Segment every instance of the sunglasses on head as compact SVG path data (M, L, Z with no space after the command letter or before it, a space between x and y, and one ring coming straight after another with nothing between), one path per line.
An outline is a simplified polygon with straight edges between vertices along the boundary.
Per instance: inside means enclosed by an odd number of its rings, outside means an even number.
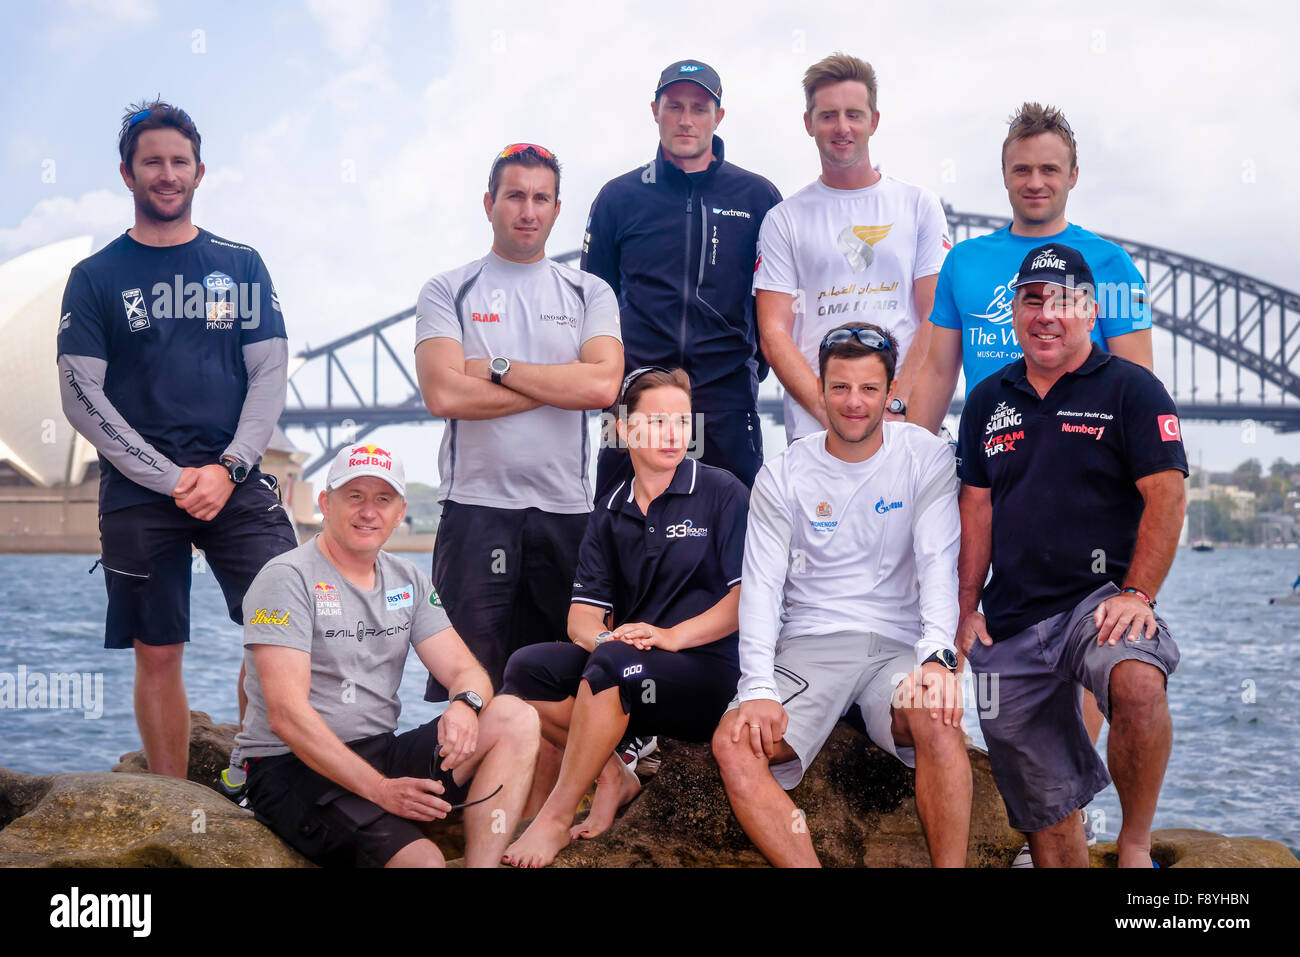
M1064 116L1058 116L1058 122L1060 127L1067 135L1072 143L1076 142L1074 134L1070 125ZM1025 118L1021 117L1017 117L1010 125L1010 129L1014 130L1016 127L1028 125L1029 121Z
M661 366L655 365L648 365L636 369L631 372L624 378L619 394L619 400L617 404L621 405L625 403L626 394L631 385L641 376L650 372L660 372L666 374L671 374L671 371Z
M889 341L876 330L864 327L850 327L833 330L826 335L822 341L820 349L826 350L855 339L860 343L868 348L878 351L892 351Z
M531 150L535 151L542 159L554 159L553 154L548 150L540 145L528 143L516 143L508 145L504 148L497 158L499 160Z
M152 109L146 109L138 112L132 116L128 122L127 130L130 130L138 123L152 115ZM186 122L192 125L193 121L184 111L176 110L175 112Z

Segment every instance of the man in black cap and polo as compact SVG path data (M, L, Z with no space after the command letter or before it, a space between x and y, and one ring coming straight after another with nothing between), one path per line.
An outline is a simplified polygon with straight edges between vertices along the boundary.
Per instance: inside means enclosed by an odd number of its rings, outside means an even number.
M696 418L694 458L728 470L750 487L763 461L760 426L756 411L758 382L767 372L757 345L757 333L751 287L759 228L767 211L781 200L781 194L768 180L725 161L723 142L715 133L724 116L721 79L711 67L699 60L681 60L666 67L659 77L651 109L659 130L659 147L652 161L606 183L593 204L584 236L582 268L603 278L618 295L627 372L648 365L684 368L689 375ZM606 446L598 457L597 493L631 474L627 457Z
M958 454L962 539L958 568L960 621L956 643L993 696L979 715L994 775L1013 826L1027 833L1034 866L1089 866L1080 809L1113 780L1124 812L1118 839L1118 866L1151 868L1150 829L1173 738L1165 685L1180 655L1164 621L1155 613L1156 595L1172 563L1184 517L1187 464L1174 403L1155 375L1131 361L1104 352L1089 340L1098 310L1092 273L1079 251L1055 242L1029 251L1014 282L1013 323L1024 356L976 385L967 400L961 421ZM1111 727L1105 766L1088 738L1079 707L1083 687L1092 692Z

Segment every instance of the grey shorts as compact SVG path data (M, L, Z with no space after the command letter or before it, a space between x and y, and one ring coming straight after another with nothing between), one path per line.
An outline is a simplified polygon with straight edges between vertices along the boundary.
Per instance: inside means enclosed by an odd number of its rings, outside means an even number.
M996 783L1006 805L1010 824L1020 831L1038 831L1055 824L1088 803L1111 779L1084 725L1081 705L1083 688L1092 692L1103 715L1110 719L1109 682L1111 670L1124 659L1150 663L1167 676L1175 672L1180 655L1164 621L1157 616L1158 631L1153 638L1099 645L1092 616L1098 604L1120 591L1109 581L1069 611L1047 618L1013 636L987 647L976 641L967 657L980 689L979 719Z
M896 686L917 667L915 647L872 633L849 632L788 638L778 643L775 654L775 675L778 693L789 720L784 738L798 758L770 767L778 783L787 791L797 786L839 720L853 705L859 706L868 735L875 744L910 767L915 767L915 749L895 744L892 733L892 699ZM734 698L727 710L734 710L740 703Z

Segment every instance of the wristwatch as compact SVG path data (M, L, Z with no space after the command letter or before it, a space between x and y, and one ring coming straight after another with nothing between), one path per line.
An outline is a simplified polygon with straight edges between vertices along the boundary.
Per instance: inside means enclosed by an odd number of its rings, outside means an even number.
M249 472L249 467L240 462L232 456L226 455L220 458L220 464L225 467L233 484L242 484L245 480Z
M956 673L958 662L956 654L952 649L944 648L934 653L922 662L923 665L931 662L935 662L940 664L951 672Z
M886 408L888 412L896 414L905 414L907 410L906 404L901 398L896 396L890 400Z
M478 716L483 707L483 702L480 696L472 690L466 690L456 695L452 698L452 702L459 701L466 703Z
M490 361L489 368L492 382L501 386L503 376L509 372L511 365L509 359L502 357L495 357Z
M594 643L597 647L613 638L613 631L605 630L598 634L594 639Z

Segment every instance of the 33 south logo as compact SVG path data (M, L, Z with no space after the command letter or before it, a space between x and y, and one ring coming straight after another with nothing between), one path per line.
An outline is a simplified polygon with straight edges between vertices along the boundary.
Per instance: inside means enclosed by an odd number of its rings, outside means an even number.
M665 535L668 539L692 537L707 537L708 533L708 528L703 528L695 527L692 520L688 519L682 523L666 526Z

